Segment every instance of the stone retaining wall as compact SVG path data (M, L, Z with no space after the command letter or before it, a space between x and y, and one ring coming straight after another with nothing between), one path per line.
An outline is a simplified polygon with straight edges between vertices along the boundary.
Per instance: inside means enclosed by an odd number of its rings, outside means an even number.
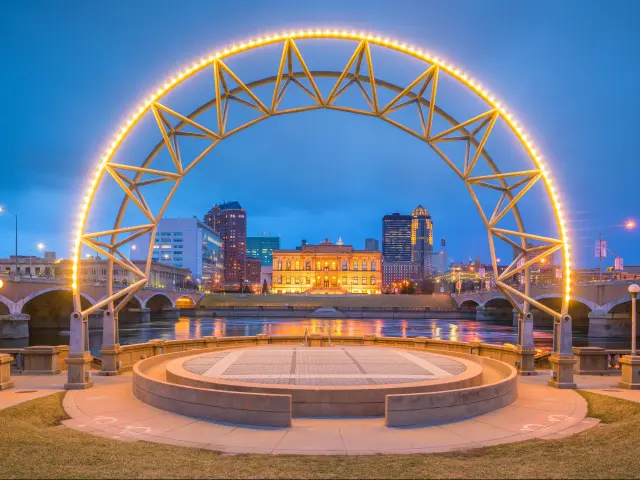
M510 404L517 398L517 373L516 369L500 361L485 357L459 353L449 353L458 358L468 358L486 367L487 383L479 386L441 392L432 392L408 394L394 394L386 396L385 415L385 425L392 427L451 421L487 413ZM491 370L498 372L498 379L494 374Z
M442 352L458 352L493 358L512 365L524 374L533 373L533 359L535 351L523 350L511 345L495 345L478 342L463 342L431 339L424 337L403 338L399 337L381 337L373 335L353 336L338 336L322 334L312 334L308 337L301 335L292 335L272 336L261 334L254 336L222 337L203 337L198 339L180 340L152 340L145 343L122 346L101 351L103 370L109 374L121 373L130 370L137 361L156 355L202 348L214 349L252 346L259 345L300 345L319 346L342 345L369 345L408 348L425 348Z

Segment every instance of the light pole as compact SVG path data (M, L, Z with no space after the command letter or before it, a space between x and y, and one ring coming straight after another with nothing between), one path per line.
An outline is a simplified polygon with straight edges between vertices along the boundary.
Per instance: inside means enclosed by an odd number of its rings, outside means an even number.
M602 234L613 230L619 227L623 227L628 230L633 230L636 226L636 222L633 220L628 220L623 224L615 225L603 231L599 231L599 241L598 245L599 259L599 272L598 281L602 282L602 260L603 256L602 239ZM603 253L607 254L606 253L607 248L605 248Z
M632 326L631 339L631 355L634 356L636 355L636 336L637 332L636 319L636 299L640 290L640 286L636 284L633 284L627 287L632 299L631 314L631 322Z
M11 213L15 218L15 272L16 278L18 275L18 215L12 212L8 212ZM3 207L0 207L0 213L2 213L6 211Z

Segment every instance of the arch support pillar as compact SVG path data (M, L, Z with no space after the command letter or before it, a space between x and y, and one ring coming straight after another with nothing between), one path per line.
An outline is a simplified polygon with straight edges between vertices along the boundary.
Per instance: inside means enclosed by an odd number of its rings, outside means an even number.
M535 355L535 348L533 334L533 316L531 312L527 312L523 315L519 314L514 308L514 321L517 321L518 333L518 343L517 348L520 358L517 368L520 375L527 376L536 375L534 359Z
M564 389L575 389L576 385L573 379L573 369L576 362L572 349L572 320L570 315L565 314L559 319L554 319L554 349L549 359L551 366L551 377L548 382L548 386Z
M93 357L88 350L89 346L88 335L88 318L83 316L78 312L72 312L70 319L70 347L69 354L65 361L68 367L67 372L67 382L64 389L69 390L90 388L93 384L90 369Z
M103 340L100 352L102 364L100 375L111 376L119 374L119 364L118 357L121 351L119 343L118 328L118 313L111 310L106 310L103 314Z

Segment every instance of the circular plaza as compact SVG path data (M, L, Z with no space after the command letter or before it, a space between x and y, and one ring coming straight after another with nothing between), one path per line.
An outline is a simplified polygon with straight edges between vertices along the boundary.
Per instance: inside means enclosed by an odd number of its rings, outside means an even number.
M133 371L133 391L135 396L149 405L175 413L209 420L260 426L290 426L294 417L384 417L386 426L399 426L458 420L470 416L489 412L512 403L518 396L516 369L500 361L468 354L452 352L442 353L424 350L377 346L356 346L308 347L296 345L275 345L215 350L188 350L145 359L135 365Z

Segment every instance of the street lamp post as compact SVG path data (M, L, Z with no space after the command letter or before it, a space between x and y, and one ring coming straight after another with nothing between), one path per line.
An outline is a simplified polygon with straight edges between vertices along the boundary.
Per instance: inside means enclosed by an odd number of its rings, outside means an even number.
M640 286L636 284L632 284L628 288L632 300L631 311L631 323L632 327L631 336L631 354L622 356L619 361L621 368L621 380L618 384L619 387L627 389L640 390L640 356L637 355L636 344L636 324L637 320L636 301L638 294L640 291Z
M602 238L603 232L600 230L599 235L598 251L599 253L599 272L598 281L602 282L603 252L602 243L603 239ZM636 226L636 222L633 220L629 220L622 224L615 225L604 231L604 233L608 232L615 229L615 228L622 227L628 230L633 230ZM606 251L611 249L605 248L604 252L606 255Z
M631 336L631 355L634 356L636 355L636 346L637 324L637 320L636 299L640 290L640 286L636 284L633 284L627 287L632 299L631 310L631 323L632 327Z

